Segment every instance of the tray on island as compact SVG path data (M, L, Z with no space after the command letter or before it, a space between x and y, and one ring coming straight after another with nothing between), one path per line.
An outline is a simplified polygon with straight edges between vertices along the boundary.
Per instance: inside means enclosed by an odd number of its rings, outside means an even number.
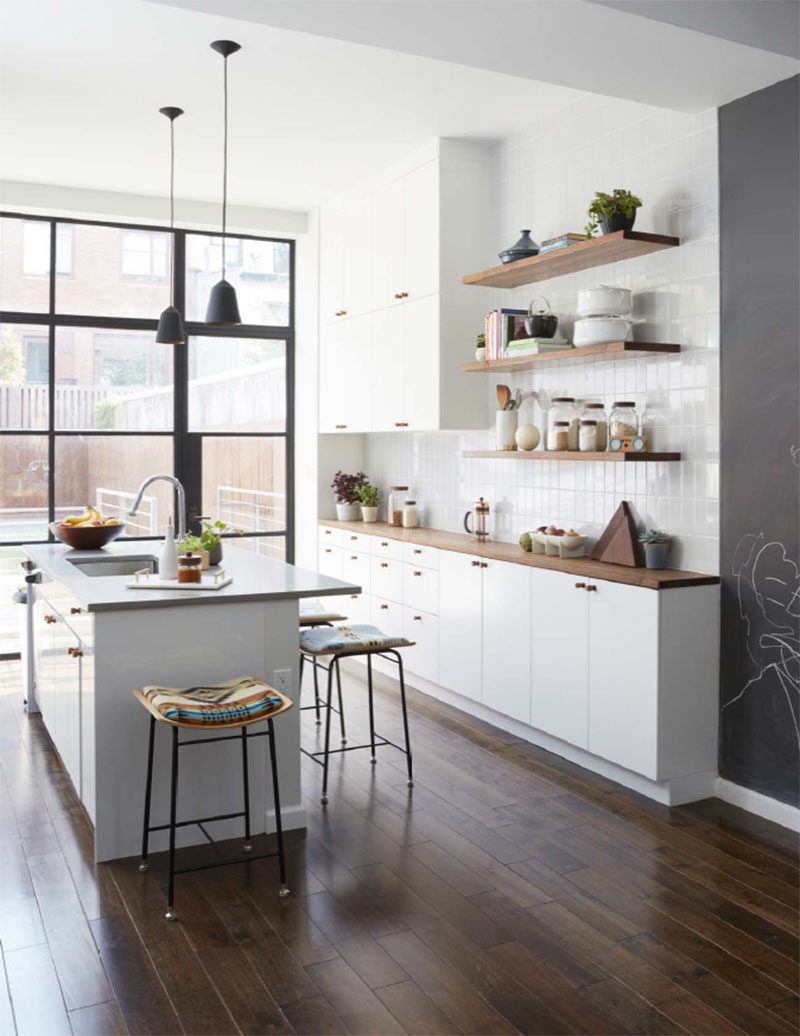
M217 591L232 583L233 579L222 570L214 573L202 572L200 583L192 583L180 582L176 579L165 580L158 577L158 575L145 570L137 575L134 581L126 584L128 589L162 590L199 591Z

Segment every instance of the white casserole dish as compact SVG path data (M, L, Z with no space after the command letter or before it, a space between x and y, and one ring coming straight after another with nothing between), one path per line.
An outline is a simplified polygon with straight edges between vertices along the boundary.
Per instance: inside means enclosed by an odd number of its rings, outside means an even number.
M580 317L599 316L624 316L632 313L632 295L630 289L607 285L598 285L594 287L579 290L577 296L577 312Z
M593 345L619 341L628 341L632 339L633 323L629 320L618 317L589 317L577 320L574 325L573 342L576 347Z

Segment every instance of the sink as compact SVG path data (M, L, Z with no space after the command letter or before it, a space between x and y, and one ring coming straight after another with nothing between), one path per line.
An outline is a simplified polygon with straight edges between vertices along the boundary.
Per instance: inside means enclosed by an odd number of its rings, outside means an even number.
M67 560L83 574L92 577L129 576L143 569L147 569L153 573L158 572L158 563L156 558L150 555L120 557L116 556L83 558L68 558Z

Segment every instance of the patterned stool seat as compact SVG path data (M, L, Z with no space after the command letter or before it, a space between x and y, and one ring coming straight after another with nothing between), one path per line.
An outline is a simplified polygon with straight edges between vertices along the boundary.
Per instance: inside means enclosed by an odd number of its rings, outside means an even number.
M134 694L155 718L172 725L193 727L216 726L241 726L253 723L284 711L291 707L292 702L267 683L248 676L218 684L181 689L152 686L134 690Z
M299 624L301 627L327 624L334 622L346 622L347 616L325 608L319 601L313 600L309 601L301 601L299 609Z
M321 655L375 652L402 647L413 646L414 642L402 636L389 636L380 631L377 627L370 625L355 625L335 627L319 627L300 630L300 651L312 655Z

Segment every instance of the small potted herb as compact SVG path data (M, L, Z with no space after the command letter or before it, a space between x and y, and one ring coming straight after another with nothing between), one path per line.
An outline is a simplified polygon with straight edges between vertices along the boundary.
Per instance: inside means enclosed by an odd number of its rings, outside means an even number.
M480 362L484 362L486 357L486 344L485 333L477 334L475 356L476 361Z
M378 504L380 498L378 488L367 482L358 489L358 498L360 502L362 519L365 523L373 523L377 521L378 511Z
M178 545L179 554L198 553L202 556L202 570L207 570L210 565L219 565L222 560L222 536L227 533L233 532L239 535L243 535L243 530L234 528L225 522L218 520L212 523L203 519L201 535L187 535Z
M347 474L337 470L332 481L331 486L335 491L337 519L341 521L357 521L360 516L360 504L358 490L368 482L366 476L362 471L355 474Z
M633 226L635 221L637 208L642 206L642 201L635 195L625 189L614 189L611 194L598 191L588 207L587 214L589 218L585 229L587 238L591 238L595 230L599 227L604 235L623 230L630 230Z
M650 529L639 537L639 542L644 545L646 568L651 569L666 569L671 539L670 535L655 529Z

